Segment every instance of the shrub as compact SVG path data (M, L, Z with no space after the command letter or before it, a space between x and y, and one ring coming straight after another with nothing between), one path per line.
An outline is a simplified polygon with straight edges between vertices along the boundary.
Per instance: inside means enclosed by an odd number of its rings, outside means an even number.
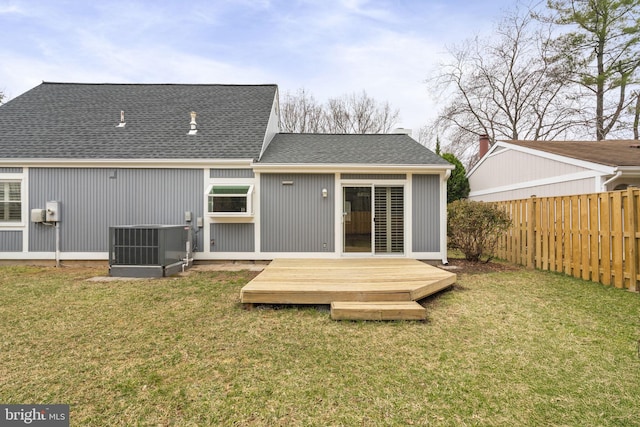
M450 248L460 249L468 261L478 262L482 256L487 256L486 262L493 258L499 236L510 227L511 221L508 215L493 204L466 200L459 200L448 204L448 222L447 231Z
M454 201L468 197L470 190L470 186L466 174L466 170L458 158L454 155L450 153L445 153L440 156L456 167L452 172L447 182L447 203L450 203Z

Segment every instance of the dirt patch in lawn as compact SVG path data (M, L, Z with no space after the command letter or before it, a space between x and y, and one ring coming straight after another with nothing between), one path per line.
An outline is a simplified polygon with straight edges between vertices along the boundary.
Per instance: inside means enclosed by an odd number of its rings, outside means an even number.
M459 274L475 274L499 272L514 271L518 271L524 267L508 263L500 262L470 262L465 259L453 258L448 258L449 264L446 266L441 265L437 267Z

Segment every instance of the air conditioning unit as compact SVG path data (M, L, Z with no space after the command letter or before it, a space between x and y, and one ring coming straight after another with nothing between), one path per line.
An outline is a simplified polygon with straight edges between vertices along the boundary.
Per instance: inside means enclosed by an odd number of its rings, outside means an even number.
M189 259L191 244L190 238L191 234L190 226L178 225L131 225L129 226L114 226L109 228L109 270L111 276L124 277L167 277L182 271L185 261Z

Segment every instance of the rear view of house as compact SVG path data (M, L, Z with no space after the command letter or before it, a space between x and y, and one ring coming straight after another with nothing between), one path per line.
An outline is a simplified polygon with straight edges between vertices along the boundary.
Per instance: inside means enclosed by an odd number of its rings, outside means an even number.
M446 260L446 181L452 166L404 133L381 135L280 134L278 92L276 85L212 85L43 83L0 107L0 260L109 260L110 250L110 229L129 226L184 226L188 231L195 260L262 260L299 257L397 256L421 259Z

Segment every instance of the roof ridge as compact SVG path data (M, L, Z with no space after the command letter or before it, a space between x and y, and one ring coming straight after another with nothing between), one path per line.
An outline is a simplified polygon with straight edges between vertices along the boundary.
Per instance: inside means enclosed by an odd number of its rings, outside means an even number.
M243 87L277 87L277 83L251 84L238 84L216 83L124 83L102 82L60 82L44 81L43 79L42 84L51 85L69 85L102 86L212 86Z

